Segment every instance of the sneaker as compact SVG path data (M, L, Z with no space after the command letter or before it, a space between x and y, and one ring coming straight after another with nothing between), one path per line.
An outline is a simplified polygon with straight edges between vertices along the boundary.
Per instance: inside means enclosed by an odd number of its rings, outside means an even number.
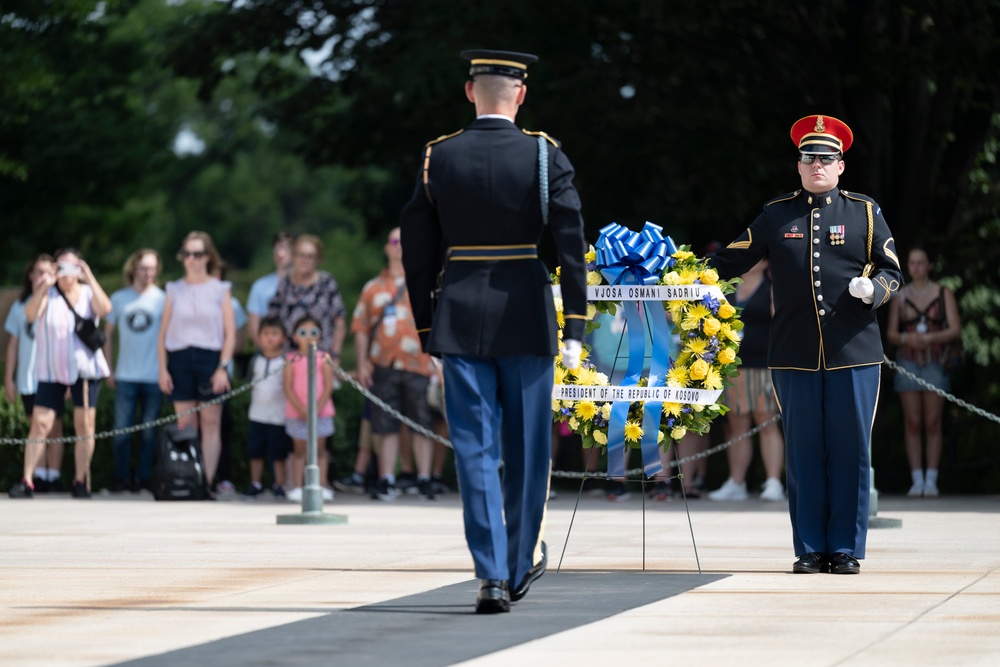
M606 496L607 500L613 502L621 502L629 500L631 496L624 482L611 482L608 488Z
M436 494L434 490L434 486L432 480L428 478L429 479L422 480L418 482L418 486L419 494L426 500L436 500Z
M775 478L768 478L763 485L760 499L764 501L780 502L785 500L784 489L781 481Z
M671 501L673 497L673 493L669 482L660 480L656 482L649 494L649 497L654 500L660 502L666 502Z
M10 498L32 498L34 495L34 490L32 486L26 482L23 478L21 481L11 487L8 492Z
M232 481L224 480L217 483L214 491L218 494L236 494L236 488Z
M321 487L321 493L323 501L333 501L335 494L333 490L324 486L325 487Z
M745 501L748 497L746 483L738 484L733 481L732 478L728 478L722 487L708 494L709 500L716 501Z
M360 475L355 474L333 481L334 488L342 492L363 495L365 490L364 478Z
M420 493L417 477L412 473L400 473L395 482L395 487L399 493L413 495Z
M387 502L395 501L399 494L399 492L395 486L389 483L387 479L381 479L377 484L373 493L373 498Z
M84 483L79 481L74 480L71 491L71 496L74 498L87 499L91 498L91 494Z
M43 479L39 477L33 477L32 483L33 485L33 491L36 493L47 493L49 490L49 485L48 481Z
M287 500L294 502L302 502L302 487L296 487L287 492Z
M432 476L431 481L433 490L436 495L452 493L451 487L443 481L443 478L439 476Z
M939 490L935 482L925 482L923 490L923 497L939 497Z
M254 498L258 496L263 493L263 487L252 483L242 492L242 496L246 498Z
M907 494L910 497L922 497L925 493L925 484L922 482L917 482L912 485Z
M275 483L271 487L271 492L275 499L286 499L287 495L284 489L281 485Z

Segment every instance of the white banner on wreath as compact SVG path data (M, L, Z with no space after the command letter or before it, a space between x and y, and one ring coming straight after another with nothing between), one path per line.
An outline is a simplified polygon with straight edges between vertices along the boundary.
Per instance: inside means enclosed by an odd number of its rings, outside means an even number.
M552 398L556 400L578 401L585 400L600 402L664 402L694 405L710 405L716 403L723 390L710 390L689 388L625 386L612 385L602 386L554 384Z
M692 285L606 285L588 286L587 296L589 301L696 301L710 295L721 301L725 299L719 287L714 285L690 284Z

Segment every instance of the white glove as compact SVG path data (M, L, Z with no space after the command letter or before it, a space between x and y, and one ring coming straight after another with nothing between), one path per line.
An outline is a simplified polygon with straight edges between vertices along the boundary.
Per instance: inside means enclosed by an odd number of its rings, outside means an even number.
M867 304L871 304L874 299L874 288L871 280L866 277L854 277L849 284L849 293L853 296L860 299Z
M582 345L580 341L569 339L563 340L562 359L563 366L569 370L574 370L579 367L582 350Z

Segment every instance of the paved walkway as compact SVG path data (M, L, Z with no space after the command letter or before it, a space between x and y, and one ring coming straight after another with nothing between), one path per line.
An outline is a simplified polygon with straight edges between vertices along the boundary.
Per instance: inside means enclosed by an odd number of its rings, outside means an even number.
M872 530L861 576L792 575L789 522L783 508L768 504L689 502L698 559L682 501L656 505L636 497L620 505L593 498L582 498L560 571L556 574L575 499L564 493L548 507L549 572L507 616L478 617L471 613L476 587L461 532L461 507L454 496L432 503L407 497L392 505L341 495L325 511L348 515L347 525L313 526L276 525L276 515L297 511L295 506L268 502L162 503L130 496L74 501L64 496L21 501L0 499L0 666L9 667L113 665L368 665L638 665L902 665L1000 665L1000 497L951 497L929 500L881 497L879 517L902 519L902 527Z

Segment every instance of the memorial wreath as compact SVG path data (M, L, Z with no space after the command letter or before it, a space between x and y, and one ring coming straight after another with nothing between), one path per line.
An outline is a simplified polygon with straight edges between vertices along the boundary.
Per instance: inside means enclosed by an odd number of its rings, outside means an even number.
M677 248L658 226L648 222L640 234L613 223L602 229L596 248L592 246L586 256L588 293L587 334L598 328L597 313L614 314L623 307L628 348L628 366L620 386L611 386L611 369L599 369L594 362L589 345L585 345L579 368L570 371L563 365L561 354L555 359L555 385L552 402L553 419L581 436L584 447L609 447L609 476L624 472L624 448L641 448L645 471L651 475L659 469L658 446L664 449L690 432L706 433L712 421L729 410L718 400L728 379L738 373L740 333L739 309L728 301L740 279L722 281L705 259L696 256L687 245ZM646 352L645 326L650 332L652 344L649 374L643 375ZM557 290L555 301L560 340L564 323L562 302ZM676 336L676 358L668 358L669 336ZM558 285L560 271L558 267L552 281ZM640 304L645 305L645 317L640 316Z

